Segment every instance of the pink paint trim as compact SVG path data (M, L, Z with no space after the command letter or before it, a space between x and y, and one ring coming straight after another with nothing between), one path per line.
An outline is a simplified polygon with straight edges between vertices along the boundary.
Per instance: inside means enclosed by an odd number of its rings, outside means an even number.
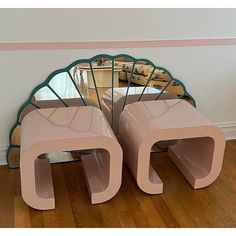
M190 39L168 40L152 40L140 41L112 41L90 42L42 42L20 43L0 43L0 50L44 50L77 49L98 49L121 48L140 48L163 47L171 47L194 46L200 46L223 45L236 45L236 38L217 38L215 39Z

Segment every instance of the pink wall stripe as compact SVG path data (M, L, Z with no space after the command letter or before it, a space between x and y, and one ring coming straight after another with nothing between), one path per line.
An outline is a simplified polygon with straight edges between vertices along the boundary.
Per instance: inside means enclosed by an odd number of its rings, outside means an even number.
M236 38L217 38L213 39L189 39L167 40L162 40L130 41L112 41L90 42L41 42L19 43L0 43L0 50L9 50L7 51L16 50L47 50L70 49L98 49L121 48L140 48L163 47L171 47L194 46L200 46L223 45L236 45Z

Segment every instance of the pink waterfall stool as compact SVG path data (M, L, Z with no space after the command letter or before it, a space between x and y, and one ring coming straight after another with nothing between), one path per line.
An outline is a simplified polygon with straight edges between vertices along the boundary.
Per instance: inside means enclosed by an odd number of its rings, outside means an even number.
M21 182L22 196L25 202L31 207L42 210L55 209L55 202L52 178L50 166L50 162L47 158L43 159L37 158L42 154L52 152L93 149L90 154L82 156L82 165L91 199L91 204L101 203L111 199L118 191L121 185L123 153L121 148L103 113L97 108L88 106L82 107L56 108L50 108L40 109L32 111L25 116L22 122L21 129L20 173L21 177Z
M169 156L194 189L205 187L212 183L218 176L221 170L223 161L225 145L225 139L221 130L212 124L205 118L192 106L183 100L176 99L170 100L147 101L130 104L126 106L120 117L118 138L123 148L125 155L125 160L137 183L141 190L150 194L158 194L163 192L163 183L154 169L150 164L150 151L153 144L159 141L170 140L179 140L173 145L169 146L168 151Z

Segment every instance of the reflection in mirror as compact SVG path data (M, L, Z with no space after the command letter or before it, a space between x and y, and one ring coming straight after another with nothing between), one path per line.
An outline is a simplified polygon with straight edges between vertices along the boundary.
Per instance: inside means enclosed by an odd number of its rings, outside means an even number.
M156 68L152 76L152 78L150 84L151 87L154 87L158 89L163 90L164 88L165 92L167 92L171 94L175 94L178 97L182 96L184 94L184 90L182 86L178 81L174 80L171 81L171 79L167 72L163 70L157 69Z
M49 153L43 154L38 157L38 158L42 159L43 158L48 158L50 161L50 163L64 162L80 160L82 154L86 153L90 153L87 151L80 152L76 151L72 151L70 152L65 152ZM8 163L11 168L17 168L19 167L20 153L20 148L18 147L12 147L9 152L8 155Z
M60 107L77 106L86 105L83 94L80 92L75 83L73 77L71 77L69 73L65 72L58 74L52 78L48 85L38 90L33 97L31 102L36 105L40 108Z
M81 158L81 153L77 151L72 151L70 152L53 152L44 154L39 157L40 158L48 158L50 161L50 163L56 163L60 162L61 163L65 162L72 161L80 160Z
M36 92L32 98L31 103L32 103L39 107L40 108L48 107L47 106L47 104L50 104L50 101L57 101L58 99L52 91L46 86L43 87Z
M93 79L91 70L90 65L89 63L79 63L70 70L70 74L71 74L75 84L83 99L85 101L86 105L99 106L98 99L95 92Z
M146 85L147 87L153 73L153 66L144 61L137 61L135 64L134 70L133 71L133 75L132 72L132 71L127 73L128 78L131 78L131 82L136 85L144 86ZM132 74L132 76L130 75Z
M71 79L69 74L67 72L63 72L63 73L58 74L52 78L50 82L49 83L49 88L51 87L53 90L54 95L58 95L61 99L80 98L80 94L78 92Z
M117 104L121 97L125 97L126 93L127 93L127 89L131 83L132 82L128 80L127 75L127 70L131 71L134 63L131 59L124 57L118 57L120 58L116 58L112 61L109 61L110 64L113 69L113 75L111 71L110 74L111 78L111 82L113 77L113 88L115 89L112 89L112 84L108 85L109 86L104 89L103 88L103 93L101 99L101 106L104 113L107 119L111 125L114 131L117 117L117 106L120 106L120 104ZM123 107L123 102L122 105Z
M195 102L192 97L191 97L187 95L188 96L183 96L182 99L186 101L191 104L191 105L196 106Z
M166 91L170 93L175 94L179 97L182 97L180 96L184 95L184 90L181 84L177 81L174 81L174 79L166 89Z
M78 89L79 93L80 91L81 96L87 96L87 74L85 69L89 68L89 63L80 63L71 68L69 72L71 76L73 79L74 83Z
M64 99L60 99L48 88L50 87L45 86L44 87L40 89L36 92L32 98L31 103L35 104L38 108L42 108L59 107L63 107L67 106L66 101L65 103Z
M35 103L34 105L32 104L30 104L28 105L23 109L19 115L19 120L17 121L21 122L26 115L33 110L37 109L38 108Z
M127 71L127 78L131 81L131 85L129 89L128 88L127 97L125 101L124 100L123 108L128 104L138 101L150 100L154 100L157 95L161 92L157 89L150 86L155 69L150 63L146 61L138 60L134 65L132 69L133 70ZM130 88L133 87L133 89Z
M71 76L73 79L74 83L76 86L78 90L82 97L87 97L88 84L87 75L86 69L89 68L89 63L80 63L71 68L70 72L69 72Z
M82 99L81 97L83 96L77 87L73 77L71 75L69 71L69 73L65 72L61 73L60 73L53 77L49 83L48 87L51 91L64 106L79 105L79 101L83 100Z
M91 68L92 66L93 71L91 71L91 76L93 73L95 80L96 86L99 88L103 88L112 87L112 72L113 68L112 64L112 60L111 60L107 58L97 58L96 60L91 63ZM95 85L92 78L89 79L88 87L90 88L94 88L95 86ZM118 80L114 79L114 85L117 86L118 84ZM114 68L114 72L116 70L115 66Z
M100 108L102 108L101 105L101 98L104 94L106 90L112 87L112 85L117 86L117 82L118 82L115 77L116 71L115 73L115 68L111 60L107 58L103 58L101 57L91 62L89 69L87 70L88 88L88 93L89 97L95 101ZM114 75L114 80L112 80L112 79Z
M168 147L172 145L174 145L179 141L177 140L164 140L166 141L161 141L157 142L152 146L151 151L152 152L164 152L168 151Z
M20 153L20 148L18 147L12 147L9 149L8 156L8 163L11 168L15 168L19 167L19 163L20 157L19 159Z
M171 79L169 75L164 71L159 69L155 69L152 75L151 80L149 84L151 85L149 86L155 87L161 89L161 88L165 87L165 86L170 80Z
M12 133L11 140L11 144L14 145L20 145L20 125L17 125L13 132Z

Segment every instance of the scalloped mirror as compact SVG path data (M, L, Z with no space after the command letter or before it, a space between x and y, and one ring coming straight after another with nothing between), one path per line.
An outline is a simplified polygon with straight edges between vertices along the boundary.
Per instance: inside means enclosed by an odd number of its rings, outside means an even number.
M126 105L134 102L148 100L169 99L178 98L185 99L195 107L195 102L191 95L187 92L183 83L173 77L167 69L157 66L147 59L137 59L131 56L125 54L113 56L101 54L89 59L82 59L74 62L65 68L57 70L50 74L46 80L34 88L26 102L20 108L17 114L16 122L10 131L9 138L10 143L7 156L9 167L14 168L19 166L20 140L20 128L22 119L31 111L35 109L63 107L78 106L95 106L99 108L103 111L115 134L118 132L118 126L119 116ZM49 158L53 162L59 162L79 159L79 155L76 151L72 153L50 154ZM161 144L157 147L161 149L165 148L165 144Z

